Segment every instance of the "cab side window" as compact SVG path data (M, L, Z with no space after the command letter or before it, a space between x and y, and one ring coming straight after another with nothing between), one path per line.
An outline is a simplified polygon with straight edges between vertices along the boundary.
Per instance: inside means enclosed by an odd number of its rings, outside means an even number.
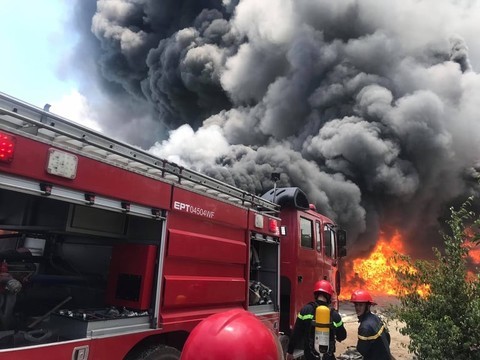
M313 249L313 225L312 221L304 218L300 218L301 241L301 246L305 248L308 248Z

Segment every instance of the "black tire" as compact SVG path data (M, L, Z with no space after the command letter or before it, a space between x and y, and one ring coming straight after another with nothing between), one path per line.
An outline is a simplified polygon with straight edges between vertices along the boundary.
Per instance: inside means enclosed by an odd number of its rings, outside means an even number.
M289 340L289 336L283 334L279 336L279 340L284 354L287 352L288 348Z
M141 353L135 360L179 360L181 352L176 348L164 345L159 345L150 348Z

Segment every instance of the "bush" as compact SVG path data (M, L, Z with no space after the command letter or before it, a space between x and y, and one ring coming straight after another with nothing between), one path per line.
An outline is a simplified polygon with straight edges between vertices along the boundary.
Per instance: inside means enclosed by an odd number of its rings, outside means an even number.
M435 260L414 260L404 255L396 255L398 267L394 272L400 285L399 294L400 305L394 307L394 316L406 325L400 332L410 337L409 351L415 354L420 359L433 360L458 359L480 359L480 276L467 272L469 244L478 242L478 232L471 229L478 229L480 220L474 212L468 210L472 201L471 197L457 210L450 208L451 216L447 223L450 232L441 234L444 241L444 248L442 252L436 248L433 249Z

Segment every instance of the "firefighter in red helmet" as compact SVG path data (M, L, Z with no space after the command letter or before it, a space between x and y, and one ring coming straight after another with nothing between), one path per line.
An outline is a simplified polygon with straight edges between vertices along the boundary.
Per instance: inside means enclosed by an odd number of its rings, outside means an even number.
M195 327L189 336L182 351L180 360L242 360L246 359L253 360L283 360L283 353L280 344L276 335L255 316L251 313L242 309L235 309L224 312L215 314L206 318Z
M351 296L351 300L354 304L356 313L359 320L357 351L362 355L364 360L391 360L390 347L390 335L386 327L381 319L370 311L371 305L376 305L370 293L367 290L359 289L353 292Z
M334 360L335 344L336 341L342 341L346 338L347 333L340 315L335 309L331 308L331 301L334 291L331 283L326 280L320 280L315 283L313 291L314 297L314 301L307 304L301 309L298 315L291 335L286 357L287 360L293 359L293 355L294 349L300 345L303 339L303 344L304 356L306 360L315 360L319 359L328 360ZM315 343L314 339L315 333L315 316L317 307L322 306L327 306L330 310L330 324L328 345L328 349L326 353L322 354L315 348Z

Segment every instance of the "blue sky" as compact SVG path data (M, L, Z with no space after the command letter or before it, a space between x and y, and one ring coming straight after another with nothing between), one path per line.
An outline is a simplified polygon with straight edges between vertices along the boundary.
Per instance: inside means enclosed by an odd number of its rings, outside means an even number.
M0 0L0 91L41 107L48 102L53 102L76 89L75 83L62 76L59 67L63 58L68 54L74 43L74 37L66 29L70 2L63 0Z
M0 91L41 108L47 103L52 105L50 111L98 130L102 130L89 107L87 99L79 93L73 77L69 77L62 65L71 53L77 41L68 24L73 5L69 0L0 0Z

